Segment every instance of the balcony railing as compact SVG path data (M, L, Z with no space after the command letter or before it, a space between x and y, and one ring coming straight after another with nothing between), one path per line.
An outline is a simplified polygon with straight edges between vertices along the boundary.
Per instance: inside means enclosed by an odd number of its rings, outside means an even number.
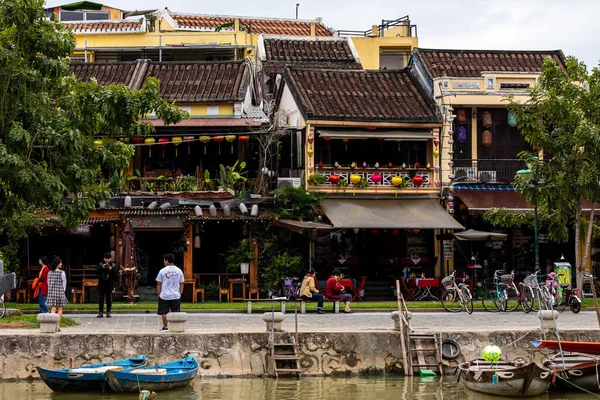
M382 20L382 22L377 28L377 36L382 37L385 31L392 28L399 26L405 26L407 29L407 37L417 37L417 25L411 24L410 21L409 15L402 17L395 20ZM337 36L357 36L368 37L373 34L372 29L369 29L364 31L354 30L337 30Z
M485 184L492 183L499 183L508 184L513 182L517 171L526 168L525 162L518 159L473 159L469 160L454 160L453 171L454 177L454 182L459 183L481 183Z
M376 174L380 175L383 179L376 185L379 187L395 187L392 183L392 178L396 176L400 177L404 179L409 178L409 182L407 187L414 187L412 181L412 177L419 176L423 177L423 182L419 187L423 188L433 186L433 170L427 168L395 169L391 168L371 169L330 168L320 168L316 173L323 175L326 179L324 185L332 185L329 181L329 176L333 174L337 175L348 183L350 183L350 176L354 174L367 179L369 187L375 187L376 183L372 181L372 176Z

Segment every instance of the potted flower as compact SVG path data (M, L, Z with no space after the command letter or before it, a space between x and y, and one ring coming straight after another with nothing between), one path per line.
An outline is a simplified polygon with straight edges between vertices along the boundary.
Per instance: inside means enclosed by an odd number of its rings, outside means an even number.
M225 259L227 266L227 272L247 274L249 271L249 264L251 259L255 258L253 253L251 251L249 241L245 239L236 244L230 246L226 252L222 254Z

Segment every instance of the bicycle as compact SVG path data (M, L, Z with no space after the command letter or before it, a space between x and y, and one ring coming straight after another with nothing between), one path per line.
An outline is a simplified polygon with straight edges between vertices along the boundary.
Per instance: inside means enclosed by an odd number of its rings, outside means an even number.
M299 299L300 295L299 293L300 291L300 286L297 277L294 277L290 278L286 278L284 281L284 295L288 300L293 299Z
M0 318L3 318L6 314L6 306L4 302L4 295L0 296Z
M444 288L441 294L441 303L444 308L445 309L450 312L460 312L465 310L471 315L473 311L473 299L468 286L464 283L456 284L455 276L456 270L452 274L442 279L441 283Z
M502 270L498 270L494 272L493 278L491 285L493 285L493 289L489 289L490 282L485 282L488 291L487 295L482 297L482 305L486 310L490 312L507 311L508 300L507 285L503 282L501 278L502 274Z
M534 298L534 293L529 284L522 282L517 286L514 281L514 270L509 274L501 274L502 270L497 270L494 275L493 282L494 288L488 291L487 297L482 297L482 304L485 309L490 312L505 311L510 312L515 310L520 306L525 313L531 312L533 308Z
M528 276L524 279L524 283L530 286L534 294L534 298L531 307L532 310L537 311L541 309L548 310L552 310L554 306L555 301L554 294L549 286L554 286L553 284L549 284L549 281L553 281L552 274L550 275L552 279L547 281L543 281L543 285L540 284L539 275L541 270L537 269L534 273Z

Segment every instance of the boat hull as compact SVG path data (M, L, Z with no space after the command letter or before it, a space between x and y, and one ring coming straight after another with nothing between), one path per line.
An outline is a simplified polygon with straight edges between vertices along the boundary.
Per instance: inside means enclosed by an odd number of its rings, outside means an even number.
M107 386L105 379L105 371L99 372L92 372L92 370L97 369L101 370L111 366L120 367L124 370L143 367L147 364L145 355L124 360L120 360L110 363L98 364L87 367L75 368L70 368L58 370L52 370L41 367L36 368L42 379L51 390L58 392L98 391L106 390Z
M545 362L544 366L552 371L552 386L557 389L562 390L573 390L578 388L582 388L591 392L596 392L600 391L598 384L598 374L600 374L600 360L594 358L581 355L565 355L563 360L560 356L556 356L553 360Z
M187 358L173 362L150 367L141 368L127 372L117 371L106 371L106 380L109 386L116 392L139 392L140 390L161 391L183 387L191 383L198 372L198 364L192 356Z
M470 363L464 363L459 366L460 373L460 377L467 388L477 392L494 395L511 397L534 396L542 394L546 392L550 384L550 373L537 366L534 362L523 365L507 363L504 362L495 364L493 369L488 362L477 360Z

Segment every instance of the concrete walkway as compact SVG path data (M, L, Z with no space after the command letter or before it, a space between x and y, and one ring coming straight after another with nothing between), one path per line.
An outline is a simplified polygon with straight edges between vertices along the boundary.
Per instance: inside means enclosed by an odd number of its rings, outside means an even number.
M521 312L507 313L495 313L481 312L470 315L466 313L431 312L423 313L414 312L410 325L419 332L431 331L439 332L440 326L444 332L488 331L527 331L541 328L536 313L525 314ZM341 314L328 313L324 315L308 314L298 315L298 332L344 332L389 331L394 327L389 313L367 313ZM63 328L61 334L90 334L149 333L160 334L159 329L162 325L159 316L151 314L113 314L113 318L96 318L96 314L82 314L68 316L78 322L78 326ZM248 314L211 313L207 314L190 314L186 327L186 332L199 333L265 332L265 325L262 319L262 313ZM598 330L599 326L595 312L582 312L577 315L565 310L556 321L560 331L575 330ZM283 325L284 330L294 331L294 313L286 313ZM27 332L38 333L38 329L30 330L1 329L0 335L13 335Z

